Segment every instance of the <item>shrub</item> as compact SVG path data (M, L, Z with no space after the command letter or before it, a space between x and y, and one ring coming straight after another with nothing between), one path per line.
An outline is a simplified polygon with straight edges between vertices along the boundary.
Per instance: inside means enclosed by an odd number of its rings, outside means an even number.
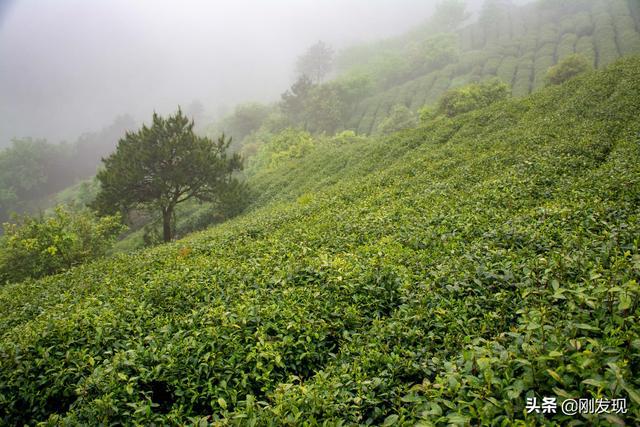
M487 106L497 101L508 98L509 92L508 85L497 79L493 79L486 82L473 84L460 88L448 91L439 101L437 109L438 113L451 117L483 107Z
M496 73L498 78L508 83L512 82L514 78L517 66L517 58L513 56L508 56L503 59L498 68Z
M549 85L557 85L562 83L590 69L591 67L588 60L583 55L575 54L567 57L556 65L550 68L547 73L546 80Z
M365 136L359 135L355 132L351 130L346 130L337 134L330 139L330 142L336 145L341 145L352 144L362 142L366 140Z
M392 107L390 112L386 118L382 120L378 127L379 134L390 134L405 129L413 127L416 125L416 118L412 111L403 105L396 105Z
M557 56L560 60L574 53L575 46L579 38L574 34L570 33L571 34L565 34L562 38L557 50Z
M553 55L548 55L544 56L537 56L534 65L534 73L533 90L536 90L544 86L546 81L546 73L554 64L554 59Z
M576 53L583 55L589 62L593 66L596 62L596 53L593 41L593 37L589 36L583 36L577 41L575 48Z
M613 21L616 32L616 40L622 56L637 53L640 49L640 36L636 30L636 27L628 3L624 0L616 0L611 2L611 9Z
M426 105L424 106L418 110L418 114L419 120L421 124L427 123L436 116L436 112L435 111L431 106Z
M483 70L483 74L486 75L495 75L500 64L502 59L501 57L491 57L485 62Z
M534 56L532 53L528 53L518 59L518 66L514 80L513 91L514 96L523 96L528 95L531 91L531 86L533 78Z
M235 141L239 142L251 133L257 130L269 117L271 112L269 107L258 103L245 103L237 106L232 114L226 117L209 130L209 135L218 135L223 132L233 137Z
M577 14L575 18L576 24L576 34L578 37L589 36L592 34L594 29L593 24L591 17L588 12L584 11Z
M595 25L594 38L598 61L598 67L600 68L613 62L619 57L618 49L616 43L616 33L613 25L613 21L610 15L606 4L602 3L597 3L594 7L593 20Z
M426 93L425 103L430 103L436 101L447 89L450 85L451 79L451 75L441 73L440 71L437 78L427 94Z
M374 118L373 113L374 115L373 110L374 112L375 108L370 108L364 115L361 120L357 130L360 134L361 133L369 134L371 130Z
M294 159L302 157L314 147L313 139L310 133L292 128L289 128L277 134L269 137L264 141L258 149L256 155L250 160L249 173L252 173L260 169L271 169L288 159Z
M52 215L47 217L37 217L25 215L18 218L17 223L4 223L5 234L0 241L0 283L15 282L30 278L36 278L60 272L87 261L103 255L124 228L117 217L111 216L99 218L91 211L73 213L62 206L57 206Z

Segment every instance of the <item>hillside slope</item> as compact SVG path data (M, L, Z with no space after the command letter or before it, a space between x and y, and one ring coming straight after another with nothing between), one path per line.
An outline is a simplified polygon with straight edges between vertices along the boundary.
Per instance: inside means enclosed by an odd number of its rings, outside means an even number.
M547 69L574 52L583 55L597 68L603 68L621 56L640 53L640 6L636 0L587 0L549 1L543 0L520 6L509 5L509 1L494 1L496 6L478 21L457 31L459 52L457 60L446 63L424 74L400 81L385 90L363 100L354 108L346 122L348 127L366 135L374 132L381 121L387 116L394 105L400 104L416 110L426 104L431 105L448 89L461 86L475 80L497 77L510 85L514 96L524 96L543 87ZM395 40L389 40L378 49L365 47L348 50L343 61L349 61L349 56L353 57L355 69L370 70L387 55L415 44L419 44L424 37L418 30Z
M308 155L254 177L253 187L264 192L265 206L239 218L172 244L94 263L42 280L0 288L0 422L8 425L46 421L72 424L213 422L240 425L358 424L475 424L527 419L529 423L565 424L575 416L524 414L527 396L628 398L628 412L590 421L640 423L640 321L640 241L640 97L640 58L631 58L563 85L451 119L443 118L390 137L343 146L319 146Z

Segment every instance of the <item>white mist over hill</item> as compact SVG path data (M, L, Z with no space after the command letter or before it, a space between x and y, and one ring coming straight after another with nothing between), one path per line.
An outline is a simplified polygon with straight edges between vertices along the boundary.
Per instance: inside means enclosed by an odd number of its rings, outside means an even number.
M140 120L148 120L153 110L167 112L200 99L210 117L239 102L275 100L292 82L294 60L310 45L321 39L338 49L349 44L400 34L429 16L437 0L287 0L265 1L257 0L221 1L188 0L179 2L151 0L18 0L4 5L0 13L0 147L6 146L11 138L28 136L46 138L53 143L63 139L71 141L83 132L99 129L121 114L128 113Z

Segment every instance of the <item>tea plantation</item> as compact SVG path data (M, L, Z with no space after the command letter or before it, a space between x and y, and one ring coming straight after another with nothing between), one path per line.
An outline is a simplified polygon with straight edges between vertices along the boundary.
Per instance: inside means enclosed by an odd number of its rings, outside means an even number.
M458 58L429 69L424 73L404 80L359 102L351 111L346 127L362 133L372 133L396 104L405 105L413 110L417 110L426 104L433 104L447 89L461 86L472 81L495 77L499 78L511 87L514 96L525 96L543 87L547 69L573 53L583 55L595 68L603 68L623 55L640 54L640 5L637 0L573 0L553 1L536 1L522 6L516 6L503 1L493 1L497 6L484 12L487 16L481 16L479 20L456 31ZM419 35L409 34L401 38L387 41L389 51L399 50L420 40ZM374 49L366 66L370 69L375 65L376 54L383 57L384 48Z
M592 72L561 85L453 118L441 117L394 135L340 145L323 142L304 156L253 176L251 186L261 197L254 209L234 220L170 244L81 266L59 275L0 288L0 425L89 425L368 425L639 425L640 416L640 58L625 58L603 71ZM526 414L527 398L627 398L627 412L596 415Z

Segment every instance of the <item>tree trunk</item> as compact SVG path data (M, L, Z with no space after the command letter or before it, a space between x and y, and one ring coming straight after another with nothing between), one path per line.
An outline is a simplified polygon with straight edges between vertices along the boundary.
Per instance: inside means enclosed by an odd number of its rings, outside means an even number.
M165 243L170 242L172 237L171 222L172 212L172 208L168 207L165 209L163 209L163 240Z

